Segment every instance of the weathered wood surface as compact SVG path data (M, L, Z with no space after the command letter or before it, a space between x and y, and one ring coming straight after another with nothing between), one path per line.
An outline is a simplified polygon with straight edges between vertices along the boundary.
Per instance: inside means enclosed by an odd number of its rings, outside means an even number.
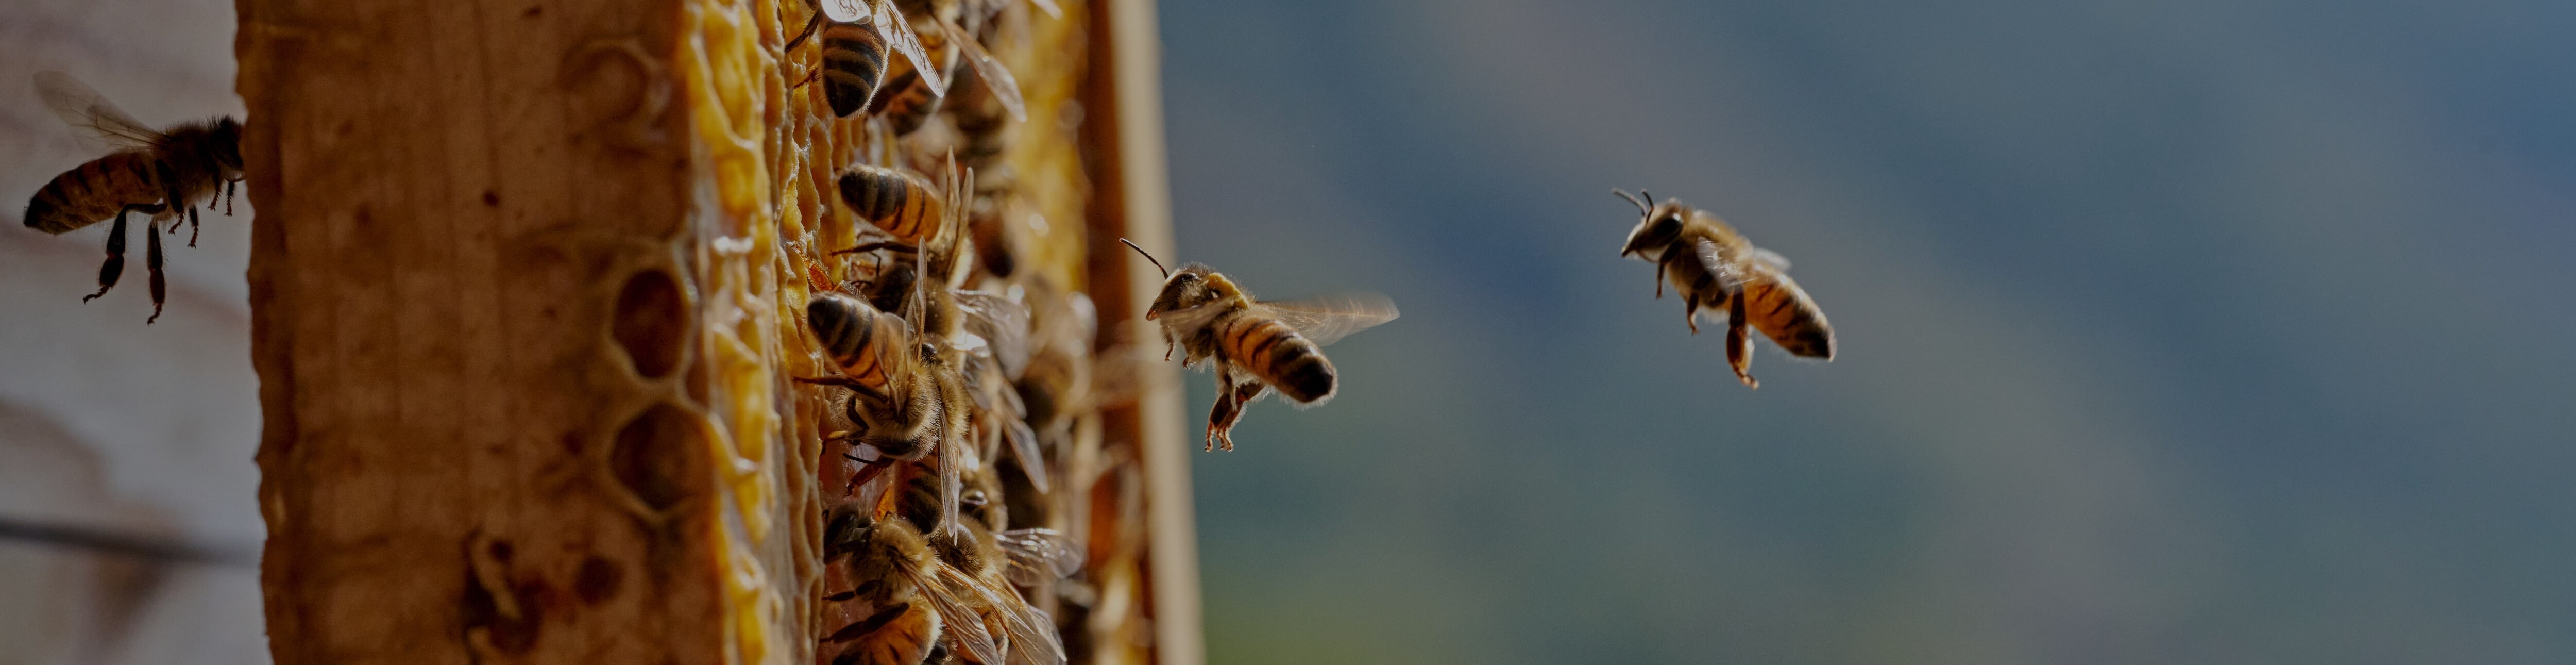
M700 247L687 100L670 97L685 8L676 0L555 0L544 2L333 2L240 0L239 89L250 115L244 146L256 219L250 272L254 353L266 422L260 453L262 513L271 530L263 564L272 654L281 665L434 662L690 663L731 661L723 566L703 374L696 371L691 261Z

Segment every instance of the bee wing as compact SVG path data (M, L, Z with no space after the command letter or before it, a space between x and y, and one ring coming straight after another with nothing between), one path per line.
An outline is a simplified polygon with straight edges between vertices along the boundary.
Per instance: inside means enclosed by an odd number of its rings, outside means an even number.
M1693 243L1694 257L1715 278L1723 292L1731 294L1737 292L1747 277L1736 268L1737 262L1725 259L1721 246L1711 240L1699 239Z
M1004 418L1003 437L1010 445L1024 472L1034 488L1042 494L1051 492L1050 477L1037 434L1021 417Z
M57 116L74 127L85 131L82 138L120 147L150 147L162 137L162 133L140 122L116 107L101 94L73 77L57 71L42 71L34 75L35 86L40 96Z
M1350 334L1376 326L1398 318L1399 312L1393 303L1384 295L1371 292L1356 292L1321 296L1296 300L1257 303L1272 315L1296 329L1317 345L1328 345Z
M994 640L979 613L971 606L959 599L969 597L981 597L984 592L971 578L944 563L934 562L924 579L918 580L919 596L927 600L932 609L941 619L944 634L951 638L979 663L1002 663L1002 649Z
M1790 260L1776 252L1771 250L1757 247L1752 250L1751 258L1755 261L1767 265L1776 270L1782 272L1788 271L1791 266Z
M1190 331L1206 326L1230 310L1230 299L1219 299L1193 307L1168 311L1159 314L1159 319L1169 330Z
M971 589L998 613L1007 646L1005 660L984 662L1010 665L1064 665L1068 659L1049 615L1044 611L1029 605L1015 590L1003 585L956 573L959 583Z
M1831 360L1835 352L1835 337L1829 322L1811 297L1783 272L1767 264L1757 263L1751 267L1749 279L1743 285L1742 299L1748 322L1790 353L1797 356Z
M965 433L952 431L953 420L946 412L951 409L962 409L968 407L948 400L949 395L943 389L940 419L939 450L936 464L939 486L940 504L938 536L956 537L963 531L958 522L960 496L963 482L962 475L967 462L961 458L969 453Z
M1085 558L1083 549L1070 538L1052 529L1033 528L1002 531L996 537L1009 560L1008 577L1015 583L1034 586L1042 582L1068 577L1079 570Z
M1063 11L1054 0L1031 0L1031 3L1046 13L1052 18L1063 18Z
M908 21L894 6L891 0L879 0L876 5L874 20L892 48L905 56L935 96L944 96L946 84Z
M1015 78L1007 68L975 39L974 35L943 16L937 16L939 22L948 33L952 42L958 44L967 61L977 76L1016 121L1026 121L1026 105Z
M1025 306L998 294L979 291L960 291L953 294L963 315L964 329L985 339L1005 376L1015 379L1025 371L1029 356L1029 312Z

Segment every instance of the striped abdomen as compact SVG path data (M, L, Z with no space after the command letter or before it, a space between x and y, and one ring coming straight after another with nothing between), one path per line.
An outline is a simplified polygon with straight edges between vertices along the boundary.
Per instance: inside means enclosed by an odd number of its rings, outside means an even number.
M39 191L30 201L24 217L26 227L52 234L65 233L115 216L129 204L150 205L165 198L152 154L144 150L129 150L110 154L60 174Z
M916 71L906 70L889 81L885 87L886 93L878 96L871 106L871 113L886 120L888 128L898 136L911 134L925 124L929 117L940 108L943 100Z
M1829 323L1815 302L1788 276L1766 266L1756 266L1752 277L1742 287L1747 322L1793 355L1831 360L1835 352L1835 338Z
M1336 371L1317 346L1292 327L1276 319L1246 313L1232 316L1219 324L1216 333L1221 350L1229 362L1258 377L1292 400L1301 403L1313 403L1332 397L1336 387Z
M826 293L809 300L808 322L826 353L848 378L880 392L886 387L891 370L889 357L903 350L903 329L901 319L879 311L864 301L834 293Z
M837 116L846 117L867 106L883 79L889 53L886 41L871 24L826 23L822 31L822 81L827 101Z
M852 211L901 243L918 246L935 228L942 203L929 183L921 177L887 168L859 165L841 176L838 187L842 200Z

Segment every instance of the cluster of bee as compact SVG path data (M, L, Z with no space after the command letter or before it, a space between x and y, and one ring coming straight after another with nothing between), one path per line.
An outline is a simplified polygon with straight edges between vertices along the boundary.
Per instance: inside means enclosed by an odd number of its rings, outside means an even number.
M1098 322L1084 295L1017 267L1015 226L998 222L1013 193L1003 154L1009 126L1027 115L1015 77L987 48L1004 11L1059 10L1048 2L1025 7L994 0L818 0L784 48L792 60L813 49L810 69L789 72L800 95L812 85L833 117L861 120L873 154L833 168L826 200L854 221L856 243L813 247L808 255L805 327L835 373L796 380L837 391L825 451L854 465L824 516L825 607L817 661L843 665L950 663L1054 665L1072 660L1056 611L1079 584L1087 548L1048 519L1063 497L1056 478L1075 440L1072 419L1125 397L1090 373Z
M1014 76L991 51L1012 52L1024 44L988 43L1005 12L1056 11L1053 6L984 0L822 0L785 47L816 50L810 71L787 71L797 89L814 86L832 115L864 121L871 152L835 167L826 201L853 219L856 233L845 247L814 247L804 320L833 373L798 380L836 390L828 451L854 464L825 520L827 623L818 659L842 665L936 663L1060 663L1085 654L1050 608L1078 613L1118 583L1084 567L1085 554L1122 559L1121 543L1082 543L1067 533L1109 534L1065 518L1090 500L1066 495L1100 467L1136 461L1098 453L1098 413L1131 402L1138 353L1122 329L1106 336L1088 297L1024 256L1021 217L1009 129L1030 114ZM1220 396L1204 435L1208 449L1232 448L1231 431L1248 405L1275 390L1300 405L1321 404L1337 392L1337 373L1319 347L1397 316L1384 296L1360 294L1286 302L1256 301L1222 273L1194 263L1170 272L1147 314L1186 365L1213 365Z
M790 89L812 85L834 117L864 120L872 158L832 166L831 198L857 225L846 248L807 248L805 327L835 373L796 380L838 391L826 452L854 463L822 520L828 615L844 618L821 638L819 659L836 665L907 665L954 662L1047 665L1069 662L1066 633L1050 608L1081 601L1087 544L1050 525L1049 512L1078 502L1060 490L1089 418L1132 401L1135 350L1125 343L1105 344L1097 312L1079 289L1023 265L1020 225L1002 223L1015 195L1010 166L1011 126L1030 115L1015 76L987 46L1007 12L1062 11L1041 0L817 0L784 51L817 50ZM1209 365L1218 385L1202 438L1207 450L1234 449L1231 433L1250 405L1273 392L1302 407L1323 404L1338 392L1339 373L1321 348L1399 315L1382 294L1356 293L1288 301L1258 301L1228 276L1196 262L1171 270L1139 246L1127 244L1164 275L1162 287L1144 314L1185 367ZM155 319L165 295L161 231L197 224L196 204L231 194L243 173L238 123L229 117L151 130L70 77L48 72L35 79L40 96L70 124L120 149L57 177L34 196L25 215L28 227L57 234L115 218L97 297L117 283L130 214L146 214ZM1835 334L1814 301L1787 276L1788 260L1752 244L1715 215L1679 202L1618 194L1642 214L1621 252L1656 264L1658 298L1666 279L1675 284L1694 334L1701 311L1725 312L1727 363L1746 386L1755 329L1795 356L1832 359Z
M123 271L129 217L136 212L146 215L148 287L155 310L146 323L157 320L166 297L162 229L175 234L183 215L191 231L190 246L196 245L199 214L195 204L203 201L210 210L221 192L227 215L244 167L239 146L241 124L231 117L181 123L159 131L131 117L90 87L63 73L47 71L35 75L35 89L56 115L74 127L83 138L112 146L115 151L58 175L32 197L22 218L28 228L58 235L113 218L97 292L83 298L84 302L102 296L116 284Z

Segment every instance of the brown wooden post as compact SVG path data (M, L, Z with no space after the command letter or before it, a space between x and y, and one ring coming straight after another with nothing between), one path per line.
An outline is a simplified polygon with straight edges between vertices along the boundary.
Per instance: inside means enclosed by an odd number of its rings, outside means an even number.
M279 664L537 662L634 664L805 661L811 561L813 451L778 435L777 316L741 296L741 257L764 242L738 192L739 146L711 146L697 129L740 116L708 102L758 32L749 3L617 0L347 2L239 0L239 90L249 112L244 148L256 218L251 271L255 358L266 422L260 454L262 511L270 530L263 566L271 650Z

